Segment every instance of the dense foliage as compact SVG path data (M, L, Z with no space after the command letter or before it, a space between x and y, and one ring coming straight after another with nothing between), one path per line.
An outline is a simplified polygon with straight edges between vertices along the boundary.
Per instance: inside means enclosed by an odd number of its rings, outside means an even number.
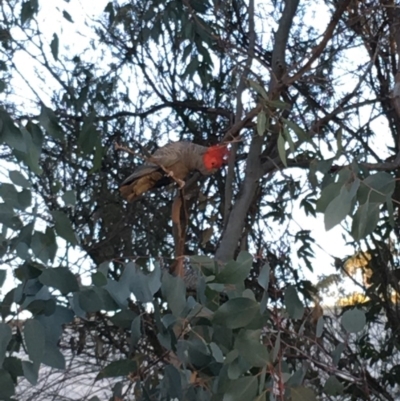
M1 259L0 284L12 273L17 284L2 292L0 334L0 399L47 399L51 396L73 399L67 379L56 387L41 387L41 394L18 390L27 381L33 386L50 372L44 366L64 370L76 356L83 360L74 373L85 376L85 363L108 388L87 393L79 399L202 400L395 400L399 390L400 311L398 307L400 212L400 9L393 0L273 1L133 0L108 2L100 15L92 20L79 9L80 2L3 0L0 4L0 129L2 182L0 188ZM117 185L158 146L182 138L205 146L230 141L231 154L228 166L211 177L191 176L182 192L175 185L149 193L130 205L121 199ZM341 224L355 256L349 261L327 256L326 265L334 263L338 273L313 284L305 278L304 271L321 268L313 257L319 240L296 224L296 210L312 218L323 214L326 230ZM335 313L320 307L323 295L346 274L363 296ZM184 267L185 276L174 275L177 263Z

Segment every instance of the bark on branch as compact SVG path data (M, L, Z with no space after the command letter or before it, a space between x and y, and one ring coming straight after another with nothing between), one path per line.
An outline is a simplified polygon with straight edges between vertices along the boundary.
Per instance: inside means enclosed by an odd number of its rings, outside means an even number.
M264 138L258 135L253 137L248 155L245 173L245 177L238 196L230 214L218 248L216 252L216 258L222 262L225 262L233 258L242 234L249 208L253 200L258 187L258 182L262 175L262 169L260 159ZM275 43L273 53L273 60L279 60L279 63L275 63L272 67L272 73L275 78L270 80L269 94L276 96L280 95L274 91L277 86L277 81L285 69L284 58L285 51L290 30L298 6L299 0L294 0L286 2L275 39Z

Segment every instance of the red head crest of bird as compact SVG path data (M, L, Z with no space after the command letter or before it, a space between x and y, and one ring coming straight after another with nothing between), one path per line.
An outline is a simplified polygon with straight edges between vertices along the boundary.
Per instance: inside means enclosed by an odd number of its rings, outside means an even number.
M226 144L221 145L217 145L209 147L203 156L203 162L206 168L210 170L217 169L221 168L227 161L229 155L229 151Z

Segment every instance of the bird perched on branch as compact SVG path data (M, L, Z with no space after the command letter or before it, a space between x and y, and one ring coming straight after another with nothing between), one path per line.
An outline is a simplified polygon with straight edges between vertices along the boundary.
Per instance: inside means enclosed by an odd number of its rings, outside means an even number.
M131 202L147 191L155 188L164 186L174 181L178 183L181 188L185 185L184 179L193 171L198 171L204 175L211 175L221 168L226 161L229 154L226 144L207 147L184 141L170 143L160 148L151 155L144 164L137 168L135 172L123 181L119 189L122 196Z

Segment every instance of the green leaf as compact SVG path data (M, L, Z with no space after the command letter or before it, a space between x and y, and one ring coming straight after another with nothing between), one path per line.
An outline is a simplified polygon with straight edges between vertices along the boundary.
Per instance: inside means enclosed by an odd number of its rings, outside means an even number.
M1 316L3 319L4 320L10 315L11 307L14 302L15 295L16 291L15 287L14 289L11 290L5 295L3 300L1 304Z
M0 399L3 400L7 400L11 398L15 393L15 389L13 381L11 376L6 370L2 369L0 369Z
M76 198L75 191L73 190L68 190L63 194L62 199L64 202L66 206L70 206L74 207L76 203Z
M183 74L183 78L187 77L188 76L192 77L199 67L199 62L197 58L195 57L193 57L187 67L184 73Z
M258 135L263 136L265 132L266 128L267 119L266 115L264 111L262 111L258 114L257 119L257 129Z
M190 0L189 3L192 8L198 13L202 13L202 14L206 13L209 8L210 7L208 2L207 1L199 0Z
M18 203L18 192L15 187L14 185L6 183L1 183L0 186L0 195L4 202L8 204L12 207L15 208Z
M30 246L35 256L39 259L46 264L50 261L54 260L58 248L57 246L55 234L53 228L47 227L46 231L47 232L43 233L36 231L33 233Z
M264 264L259 275L257 279L258 283L264 290L264 291L268 291L269 283L270 271L270 267L268 263L268 262Z
M81 308L85 311L89 313L97 312L101 310L102 308L102 303L101 299L97 293L94 289L91 288L86 290L81 290L78 294L79 304Z
M288 126L284 126L283 130L283 134L286 140L289 145L290 152L293 153L295 152L295 146L293 140L287 127Z
M43 364L44 364L53 368L62 370L65 369L65 359L63 355L60 351L57 345L50 344L46 344L45 352L43 356Z
M279 332L275 342L272 354L272 362L275 362L278 356L280 349L281 339L280 341L281 335L281 333Z
M24 329L24 337L28 354L30 359L33 363L35 369L38 369L43 359L45 348L45 330L42 324L38 320L34 319L30 319L25 322Z
M284 166L287 167L287 162L285 146L285 139L281 132L279 134L277 143L279 156Z
M8 357L4 359L3 368L10 374L14 381L15 382L16 382L18 377L20 377L24 375L22 367L22 362L19 358L15 357ZM1 398L1 391L0 393L0 400Z
M341 319L341 323L345 330L349 333L356 333L364 329L364 328L366 324L366 318L365 314L362 310L356 309L351 309L353 310L348 310L343 314Z
M343 148L342 140L343 132L342 128L339 128L337 132L336 137L337 148L336 157L338 157L342 154Z
M257 396L252 400L255 401L267 401L266 395L266 391L265 393L264 391L260 393L261 394Z
M390 196L387 196L386 201L386 205L389 217L389 224L393 227L395 226L394 215L394 209L393 202Z
M193 255L195 256L190 256L190 261L193 266L202 270L203 271L207 271L211 273L215 273L215 260L214 260L207 256L203 255Z
M2 366L5 358L8 344L10 341L12 336L12 332L10 326L4 323L0 323L0 366Z
M316 395L312 389L301 386L299 387L292 387L291 390L291 397L292 395L291 401L317 401Z
M294 371L290 378L287 380L286 385L288 386L295 387L299 387L303 383L305 376L307 372L307 364L304 364L304 367L297 369L299 370Z
M102 287L107 285L107 279L104 274L99 271L98 271L94 273L93 272L91 276L93 285L94 285L97 287Z
M19 209L20 210L24 210L31 206L32 198L32 194L30 190L26 189L25 189L23 190L17 194L18 204L19 205L15 207Z
M186 305L186 288L184 283L181 277L174 277L169 274L165 272L163 275L162 280L161 291L165 298L172 313L176 317L180 317Z
M217 283L230 284L239 284L243 283L248 276L252 267L253 259L252 255L245 251L241 251L236 261L231 261L226 264L223 268L221 272L217 275L214 281Z
M337 376L330 376L325 383L324 388L324 392L328 395L335 396L343 394L344 386L336 377Z
M55 61L59 60L58 59L59 41L58 35L54 33L53 36L53 38L50 45L51 51Z
M129 273L129 287L137 299L141 302L151 302L155 293L160 289L161 285L161 271L160 266L156 265L153 271L149 274L145 274L138 268L136 268L134 264L131 263L126 265L126 269L131 269ZM124 278L122 277L120 281Z
M110 318L110 319L113 324L124 329L127 329L131 328L132 322L138 315L134 312L128 309L120 311Z
M259 304L256 302L248 298L239 297L237 298L231 299L219 307L215 313L213 321L215 324L219 324L227 327L233 329L243 327L250 323L257 315L259 312Z
M42 324L45 329L46 346L51 345L57 346L59 340L63 332L64 325L69 323L73 321L74 317L74 313L69 307L65 307L60 305L56 305L54 313L48 316L42 315L37 316L36 319Z
M237 380L240 377L252 367L241 357L238 357L231 362L230 362L228 367L227 374L228 378L233 381L233 380Z
M0 107L0 143L5 143L13 149L21 152L26 153L27 149L26 143L22 134L21 130L17 128L13 121L10 117L8 113Z
M95 113L91 113L85 120L81 131L78 138L78 143L81 150L86 154L92 154L95 147L100 137L100 133L96 128L94 124L95 118L96 117Z
M7 270L3 269L0 269L0 290L3 285L5 281L7 273Z
M36 366L32 363L28 361L22 361L22 365L24 376L32 385L36 385L38 380L38 367Z
M334 366L337 366L340 360L342 352L344 351L345 347L346 346L342 343L339 343L336 347L334 351L332 353L332 362Z
M73 292L79 291L79 287L77 279L73 273L69 269L65 267L60 267L56 268L49 268L43 271L43 272L39 278L39 281L46 285L57 289L64 295Z
M248 82L251 88L252 88L266 100L268 100L268 95L266 91L260 84L253 80L248 79Z
M180 371L178 371L175 367L171 365L167 365L164 370L163 386L166 390L169 396L168 399L173 400L173 399L178 400L183 400L182 392L183 394L182 387L182 383Z
M290 318L295 319L293 320L298 320L302 318L304 314L304 306L301 301L299 297L296 288L291 285L287 287L284 297L285 305L285 306Z
M320 338L323 332L324 324L325 321L323 316L320 316L317 322L316 329L316 337L319 338Z
M327 231L329 230L338 224L350 213L352 205L352 201L356 194L360 184L360 180L356 177L353 182L350 184L347 183L343 185L338 196L335 197L328 205L325 211L324 217L325 227Z
M236 338L234 348L239 351L239 355L245 359L252 367L263 367L270 363L271 359L268 351L266 346L262 344L260 340L261 336L261 330L241 330Z
M141 329L141 316L139 315L134 318L131 325L130 347L132 351L142 336Z
M14 151L17 158L36 174L38 175L42 174L42 170L39 164L43 141L43 134L39 126L30 122L24 127L20 128L22 136L23 136L22 140L27 150L23 154L22 152Z
M242 377L230 383L223 397L223 401L234 401L253 400L257 393L258 384L258 380L257 376L250 376L248 377Z
M283 120L287 126L289 128L293 131L301 142L305 142L310 143L315 149L315 145L310 139L310 135L299 126L299 125L292 121L285 119L283 119Z
M63 10L63 16L68 22L73 23L72 17L71 16L67 11Z
M290 110L290 106L289 104L279 100L272 100L274 101L267 100L267 102L266 102L269 107L274 108L281 109L285 109Z
M12 182L16 185L20 186L24 188L30 188L31 184L29 180L24 177L25 176L18 171L14 170L9 172L9 177Z
M370 203L382 203L386 202L387 196L391 197L393 193L395 188L396 182L395 178L386 172L378 172L378 173L371 175L362 181L358 195L358 200L361 205L368 201Z
M78 243L77 239L74 232L70 221L68 217L64 212L60 211L51 211L54 220L56 233L63 238L69 243L73 245L77 245Z
M23 25L28 21L32 19L34 15L37 11L37 7L35 7L35 6L37 2L36 1L28 0L23 3L21 9L21 16L20 14L21 21L21 25Z
M316 208L318 212L324 213L327 207L333 199L339 195L340 190L342 186L349 182L352 175L352 173L349 168L345 168L341 170L336 176L338 181L324 186L323 187L320 198L317 201ZM330 177L329 173L328 175L325 175L325 179Z
M223 353L221 349L216 343L213 342L209 344L209 345L211 352L216 362L221 363L225 362L224 361L224 357Z
M39 118L40 123L50 136L51 136L55 139L62 140L64 139L64 134L62 129L58 122L57 118L54 112L50 109L43 105L41 111Z
M358 241L370 234L371 234L377 225L379 220L380 207L381 203L371 203L367 202L358 208L353 218L351 234L356 241Z
M128 376L131 372L135 372L137 369L137 363L132 360L124 359L126 360L121 360L112 362L103 369L100 372L96 377L96 381L104 378L111 377Z

